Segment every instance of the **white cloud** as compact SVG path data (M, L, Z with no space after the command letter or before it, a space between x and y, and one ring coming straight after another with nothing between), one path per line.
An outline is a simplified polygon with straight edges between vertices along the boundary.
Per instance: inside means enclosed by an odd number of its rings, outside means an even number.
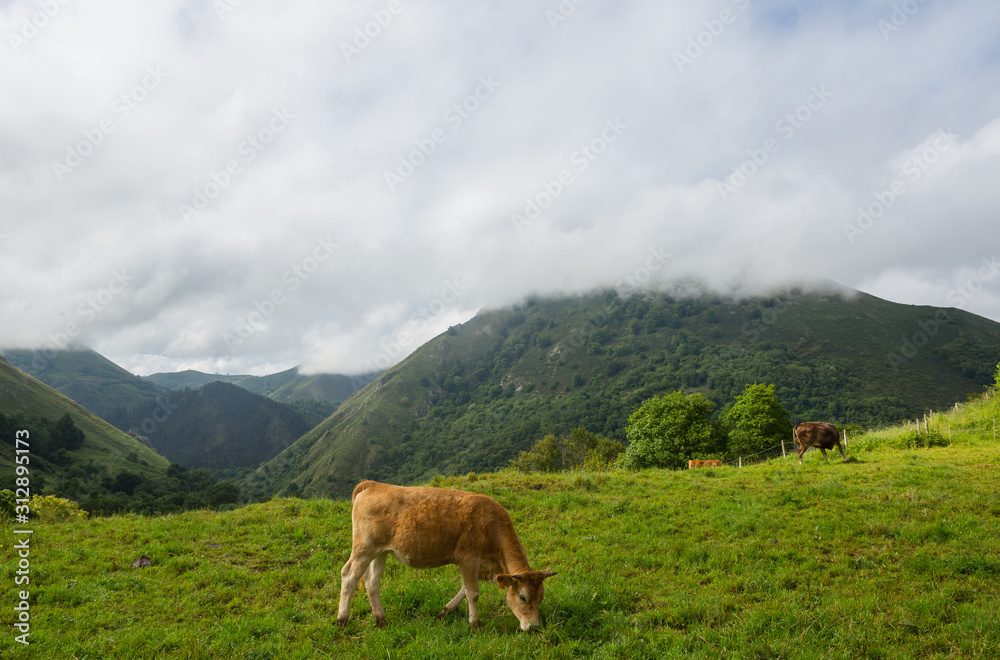
M652 2L582 3L565 21L551 22L560 4L407 2L387 21L385 1L240 3L220 16L214 3L172 0L157 4L67 3L32 32L37 3L18 0L0 7L0 82L10 101L0 105L0 346L47 346L70 334L138 372L184 368L260 373L302 362L317 370L348 371L403 354L484 306L507 304L529 293L578 292L640 276L653 285L683 276L745 290L826 277L895 300L941 305L997 251L997 157L1000 150L999 8L972 0L925 4L902 21L889 2L811 4L786 0L723 0L704 6ZM990 278L963 305L1000 321L1000 283ZM860 235L844 232L898 180L904 187ZM419 324L414 321L456 280L468 288ZM519 233L510 216L529 211L530 200L547 207ZM312 269L320 239L341 246ZM385 172L400 174L400 157L413 168L390 188ZM651 248L666 256L645 276ZM132 278L108 298L116 272ZM936 156L925 172L912 158ZM612 142L607 121L625 126ZM203 207L185 221L183 205ZM241 322L253 327L234 343Z

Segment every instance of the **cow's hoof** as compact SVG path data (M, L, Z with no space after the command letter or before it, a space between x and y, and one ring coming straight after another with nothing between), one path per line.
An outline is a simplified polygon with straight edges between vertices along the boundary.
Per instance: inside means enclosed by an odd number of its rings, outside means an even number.
M347 617L338 617L337 621L337 625L341 627L343 627L347 625L349 618Z
M375 623L378 628L383 628L385 625L385 618L383 617L376 617L375 619Z
M449 613L448 609L443 609L437 614L437 618L442 619L444 619Z

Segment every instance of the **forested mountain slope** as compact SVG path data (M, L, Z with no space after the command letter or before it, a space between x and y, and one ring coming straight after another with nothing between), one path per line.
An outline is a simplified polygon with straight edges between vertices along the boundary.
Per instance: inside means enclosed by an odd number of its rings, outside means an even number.
M257 495L297 489L309 494L345 494L362 476L410 483L436 474L487 470L503 465L547 433L566 433L578 426L623 441L627 416L646 398L675 389L702 392L722 409L750 382L774 383L781 402L796 422L811 419L866 425L891 422L948 406L990 383L1000 352L1000 324L959 310L897 304L838 288L824 293L785 292L771 297L735 300L713 295L641 294L623 298L614 291L572 298L532 299L512 309L487 311L435 338L346 401L337 412L251 476L245 484Z

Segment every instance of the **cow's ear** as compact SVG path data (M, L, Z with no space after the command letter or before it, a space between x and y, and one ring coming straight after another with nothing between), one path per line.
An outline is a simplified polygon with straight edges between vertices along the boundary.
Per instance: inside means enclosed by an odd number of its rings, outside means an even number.
M551 577L556 575L559 573L549 570L551 569L546 569L542 574L543 579Z
M510 587L514 585L514 579L512 575L506 574L498 574L496 577L497 584L500 589L505 589Z

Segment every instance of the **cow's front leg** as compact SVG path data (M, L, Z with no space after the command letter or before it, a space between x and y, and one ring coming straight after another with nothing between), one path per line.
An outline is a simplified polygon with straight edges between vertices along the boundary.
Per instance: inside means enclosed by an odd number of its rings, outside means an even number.
M825 462L828 464L828 459L825 448L820 447L820 451L821 451Z
M479 565L462 567L463 592L464 591L468 602L469 616L469 622L472 629L477 629L479 626L478 601L479 595Z
M451 612L454 611L466 596L466 590L463 582L463 585L454 598L447 603L438 615L441 619Z

